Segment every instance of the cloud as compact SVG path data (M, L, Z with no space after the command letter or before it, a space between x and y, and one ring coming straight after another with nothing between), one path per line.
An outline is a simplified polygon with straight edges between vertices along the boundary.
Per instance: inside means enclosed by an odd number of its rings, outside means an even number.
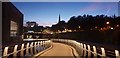
M56 22L36 22L40 25L38 26L45 26L43 27L47 26L51 26L50 27L53 25L58 23Z
M107 15L109 13L111 9L109 8L106 13Z
M80 15L89 14L90 12L94 12L94 11L102 9L100 8L101 6L100 4L102 3L93 3L88 6L80 8L79 10L72 15L70 16L76 16ZM103 7L104 6L102 6L102 7Z

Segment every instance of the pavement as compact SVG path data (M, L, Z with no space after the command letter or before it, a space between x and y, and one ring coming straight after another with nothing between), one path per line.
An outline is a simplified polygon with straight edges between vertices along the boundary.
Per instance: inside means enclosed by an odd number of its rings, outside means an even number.
M75 49L72 47L68 45L60 43L52 43L52 48L38 56L37 58L76 58L75 55L77 53Z

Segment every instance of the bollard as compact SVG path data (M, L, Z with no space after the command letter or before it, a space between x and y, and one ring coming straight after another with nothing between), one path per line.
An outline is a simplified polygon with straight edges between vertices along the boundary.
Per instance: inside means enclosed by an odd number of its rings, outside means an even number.
M4 51L3 56L6 56L3 58L7 58L8 56L7 57L8 53L8 48L10 47L5 47Z
M120 58L120 55L118 50L115 50L115 52L116 58Z
M27 43L26 48L26 56L30 55L29 54L29 43Z
M87 45L88 49L88 58L90 58L91 54L91 52L90 45Z
M33 41L30 45L30 52L32 56L33 54Z
M17 56L17 49L18 45L15 45L14 49L13 58L16 58Z
M34 53L36 54L37 53L36 48L36 43L38 42L35 42L34 47Z
M24 56L24 44L22 44L21 49L20 56Z
M93 50L94 54L93 52L94 58L98 57L97 56L97 53L96 48L97 47L93 46Z
M86 55L86 44L84 44L84 58Z

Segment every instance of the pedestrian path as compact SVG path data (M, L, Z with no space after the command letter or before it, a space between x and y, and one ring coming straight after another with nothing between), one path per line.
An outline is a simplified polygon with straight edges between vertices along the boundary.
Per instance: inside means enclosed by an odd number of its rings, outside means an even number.
M38 55L40 56L36 58L75 58L75 56L76 52L74 48L68 45L60 43L53 43L52 46L52 48L40 55Z

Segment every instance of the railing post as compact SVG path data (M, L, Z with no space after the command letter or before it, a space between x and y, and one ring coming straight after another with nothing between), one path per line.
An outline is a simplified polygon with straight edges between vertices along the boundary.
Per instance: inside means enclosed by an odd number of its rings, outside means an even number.
M42 49L42 41L40 41L40 52Z
M33 54L33 41L30 45L30 52L32 56Z
M94 58L98 57L97 56L97 53L96 48L97 47L93 46L93 50L94 54L93 52Z
M36 43L38 42L35 42L34 47L34 53L36 54L37 53L36 48Z
M27 43L26 48L26 56L30 55L29 54L29 43Z
M120 58L120 55L118 50L115 50L115 52L116 58Z
M42 49L44 49L44 41L42 41Z
M104 58L106 56L105 51L105 49L103 48L101 48L102 54L102 58Z
M17 49L18 45L15 45L14 49L13 58L16 58L17 56Z
M45 49L45 41L43 41L43 49Z
M8 53L8 47L5 47L4 51L3 56L6 56L3 58L7 58L8 56L7 57Z
M46 41L44 41L44 48L46 48Z
M37 50L39 53L40 50L39 41L36 43L38 43L37 46Z
M84 58L86 55L86 44L84 44Z
M24 44L22 44L21 49L20 56L23 57L24 55Z
M88 49L88 58L92 57L91 56L91 52L90 45L87 45Z
M80 56L83 56L83 44L81 42L81 51Z

